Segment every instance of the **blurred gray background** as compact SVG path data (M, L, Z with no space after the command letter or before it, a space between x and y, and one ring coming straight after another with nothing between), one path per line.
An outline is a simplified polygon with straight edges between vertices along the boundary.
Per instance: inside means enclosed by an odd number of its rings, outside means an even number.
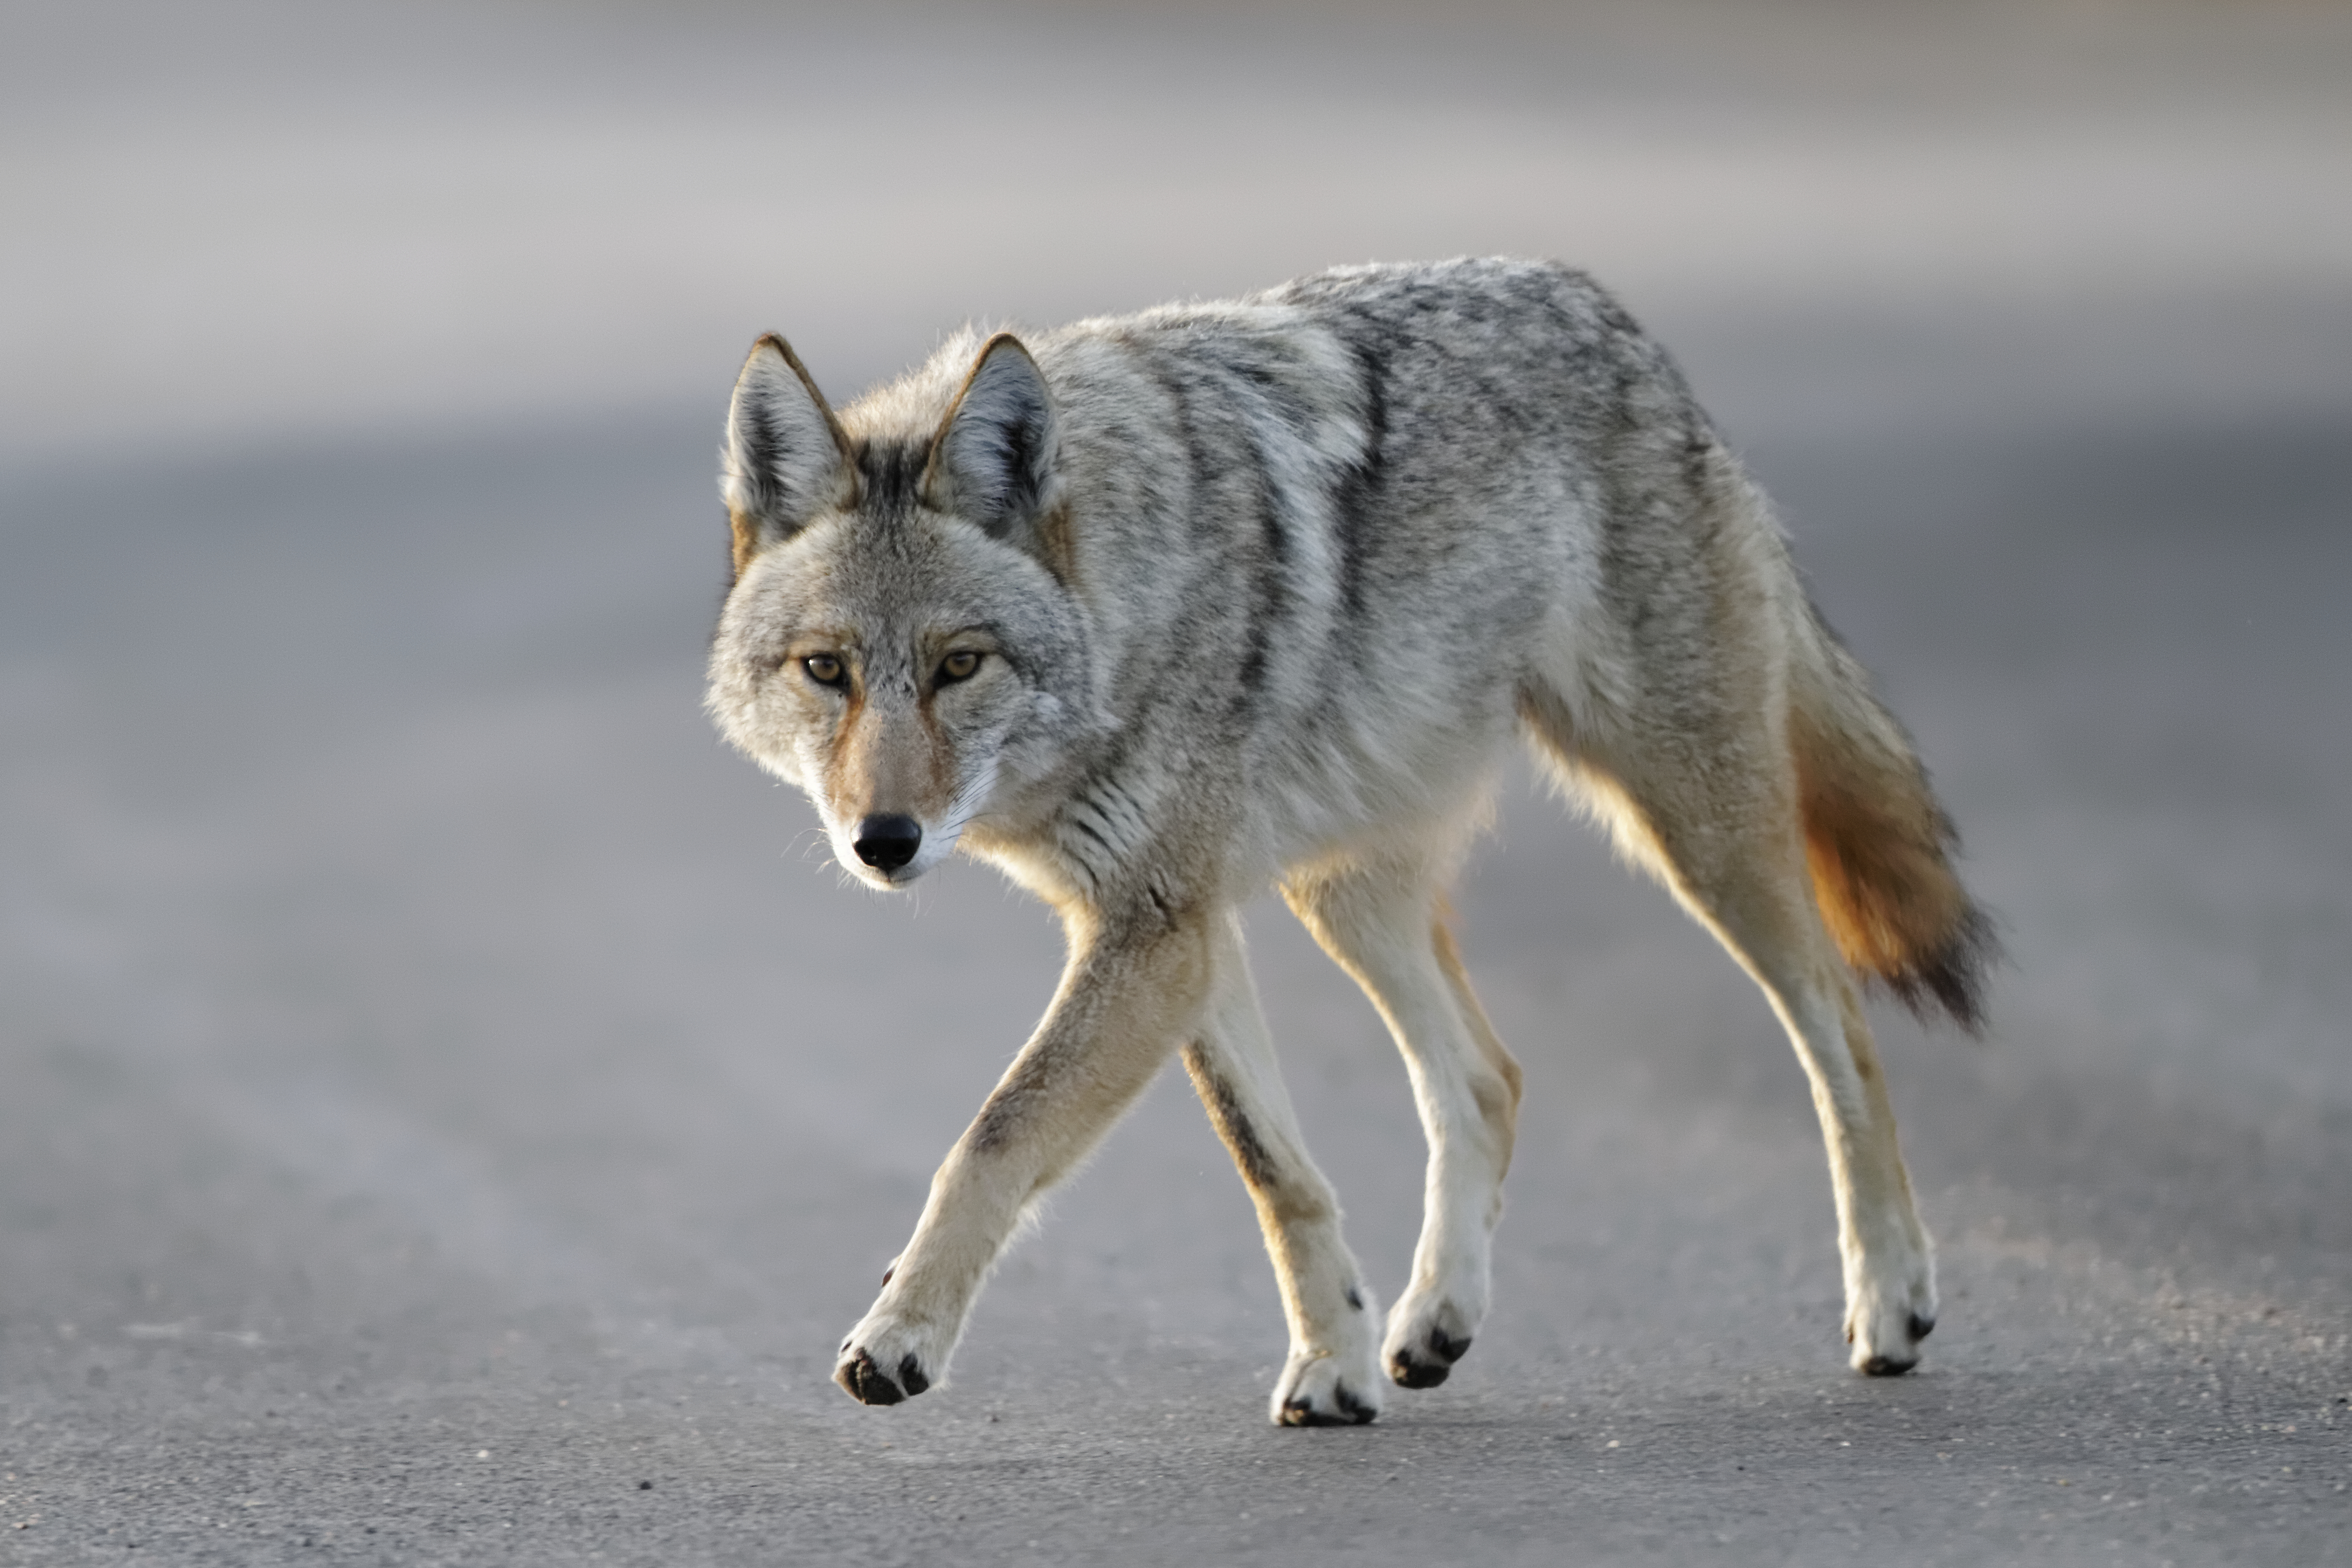
M30 1563L2340 1563L2352 1561L2352 7L2312 3L983 5L7 4L0 12L0 1561ZM1530 1084L1491 1321L1455 1378L1360 1430L1282 1433L1261 1424L1283 1326L1248 1204L1178 1075L1161 1082L1000 1273L945 1388L889 1412L855 1407L824 1380L943 1153L1045 1004L1058 951L1043 912L969 866L893 901L843 886L801 801L720 748L698 712L701 652L726 571L711 461L728 383L753 334L783 330L836 400L912 360L962 320L1039 322L1255 287L1334 262L1505 250L1589 265L1670 345L1781 506L1819 597L1919 737L2013 951L1984 1044L1882 1020L1923 1211L1940 1237L1946 1315L1917 1374L1864 1382L1843 1371L1828 1184L1801 1077L1753 988L1674 908L1517 775L1459 898L1473 970ZM1370 1011L1273 904L1253 914L1260 978L1306 1121L1381 1289L1398 1290L1417 1223L1421 1148L1402 1074Z

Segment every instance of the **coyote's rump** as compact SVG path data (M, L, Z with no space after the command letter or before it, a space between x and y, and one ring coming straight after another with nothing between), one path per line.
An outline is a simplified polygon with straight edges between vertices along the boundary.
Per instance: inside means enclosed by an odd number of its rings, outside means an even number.
M916 1230L841 1352L837 1380L866 1403L892 1404L941 1379L980 1286L1029 1205L1077 1163L1170 1057L1179 1054L1258 1206L1291 1333L1272 1414L1293 1425L1371 1420L1388 1384L1433 1385L1468 1348L1489 1303L1489 1247L1511 1152L1520 1073L1483 1014L1444 924L1443 895L1515 731L1763 986L1812 1081L1834 1180L1853 1364L1874 1373L1910 1368L1937 1313L1930 1242L1916 1215L1856 974L1974 1025L1989 929L1948 864L1953 835L1903 731L1808 605L1773 518L1663 353L1584 275L1552 265L1489 260L1332 270L1239 301L1172 307L1018 337L958 337L920 368L835 414L781 339L756 344L735 388L723 453L737 574L714 640L709 707L733 742L813 798L842 865L877 887L903 888L961 844L1053 903L1067 928L1068 965L1045 1017L940 1169ZM1426 1214L1410 1281L1384 1320L1342 1237L1338 1200L1306 1151L1252 987L1234 910L1271 884L1373 1000L1406 1058L1431 1150Z

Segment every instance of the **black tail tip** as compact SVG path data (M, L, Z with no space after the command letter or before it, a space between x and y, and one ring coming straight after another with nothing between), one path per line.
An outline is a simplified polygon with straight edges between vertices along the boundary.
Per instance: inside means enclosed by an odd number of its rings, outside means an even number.
M1986 1024L1985 996L1990 972L2005 956L1996 921L1971 903L1941 944L1893 973L1875 976L1894 997L1923 1022L1933 1022L1939 1013L1971 1037L1982 1037Z

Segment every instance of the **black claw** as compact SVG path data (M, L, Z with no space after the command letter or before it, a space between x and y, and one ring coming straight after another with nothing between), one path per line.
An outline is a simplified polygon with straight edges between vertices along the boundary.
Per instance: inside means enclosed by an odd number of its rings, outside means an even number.
M905 1397L898 1386L881 1372L866 1351L859 1350L854 1358L844 1362L835 1369L835 1381L854 1397L869 1405L887 1405L898 1404Z
M1905 1373L1916 1365L1916 1357L1899 1359L1883 1354L1873 1356L1863 1364L1860 1370L1868 1376L1891 1376Z
M918 1395L927 1391L930 1382L922 1372L917 1356L910 1352L903 1357L898 1368L898 1380L908 1396Z
M1359 1425L1369 1424L1375 1420L1379 1412L1376 1406L1360 1399L1345 1384L1339 1384L1335 1387L1335 1400L1342 1414Z
M1412 1389L1425 1389L1437 1386L1445 1382L1450 1374L1450 1365L1441 1363L1420 1362L1401 1352L1390 1360L1387 1369L1392 1380L1400 1385Z
M1911 1337L1915 1342L1923 1340L1930 1334L1936 1326L1936 1319L1923 1316L1915 1312L1909 1316L1908 1326Z
M1457 1339L1433 1323L1427 1335L1423 1335L1423 1342L1431 1353L1427 1362L1410 1350L1401 1350L1388 1359L1388 1375L1410 1389L1433 1389L1446 1379L1446 1373L1454 1370L1454 1363L1470 1354L1470 1334Z
M1473 1342L1470 1336L1454 1337L1433 1325L1425 1336L1425 1347L1432 1360L1422 1360L1412 1350L1400 1350L1391 1359L1387 1366L1392 1380L1404 1387L1424 1389L1440 1385L1449 1377L1451 1366L1467 1352Z

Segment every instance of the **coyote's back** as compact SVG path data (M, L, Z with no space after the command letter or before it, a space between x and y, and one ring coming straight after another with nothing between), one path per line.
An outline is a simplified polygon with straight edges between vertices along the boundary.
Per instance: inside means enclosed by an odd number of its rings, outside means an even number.
M710 709L733 741L812 795L844 866L877 887L903 887L961 843L996 862L1063 910L1072 954L1053 1009L943 1167L915 1237L843 1353L841 1381L870 1403L917 1394L940 1374L981 1279L1025 1205L1079 1158L1169 1053L1179 1050L1258 1203L1291 1321L1294 1351L1274 1405L1281 1421L1370 1419L1381 1405L1375 1363L1408 1387L1441 1381L1481 1320L1518 1092L1517 1068L1485 1019L1440 919L1443 885L1484 816L1499 755L1516 731L1738 956L1771 995L1815 1084L1836 1180L1854 1364L1899 1372L1935 1320L1933 1278L1852 973L1975 1024L1988 928L1949 867L1952 832L1902 731L1807 605L1774 521L1664 353L1582 274L1539 263L1341 268L1234 302L1179 306L1026 336L953 339L927 364L835 415L781 339L761 340L738 380L724 458L738 574L713 647ZM1232 911L1271 882L1375 1000L1411 1064L1433 1152L1431 1205L1411 1285L1379 1331L1328 1188L1304 1150L1251 994Z

